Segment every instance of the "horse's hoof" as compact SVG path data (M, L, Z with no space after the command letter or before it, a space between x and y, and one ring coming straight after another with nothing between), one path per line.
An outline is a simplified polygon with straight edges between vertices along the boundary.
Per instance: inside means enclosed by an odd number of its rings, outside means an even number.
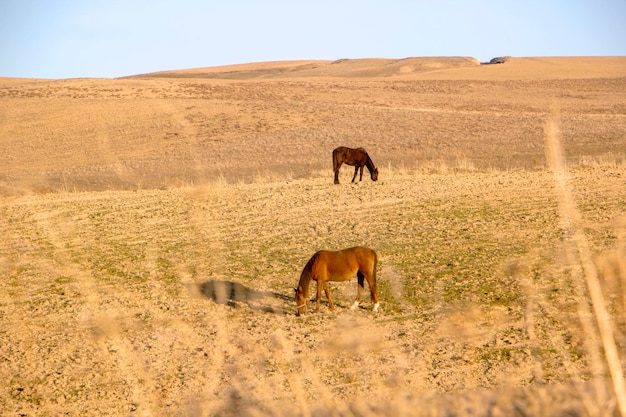
M376 303L373 308L373 312L378 312L379 310L380 304L378 303Z
M359 302L355 301L350 308L350 310L354 311L355 310L358 308L359 304Z

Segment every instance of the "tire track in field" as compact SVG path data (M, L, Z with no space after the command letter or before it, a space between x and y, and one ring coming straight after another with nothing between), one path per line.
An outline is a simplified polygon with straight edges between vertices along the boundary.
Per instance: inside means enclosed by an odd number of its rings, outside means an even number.
M149 376L141 366L137 366L141 361L123 334L131 328L128 323L124 324L124 314L116 300L120 299L120 292L108 286L103 286L94 279L91 272L73 259L72 250L87 243L90 239L87 232L89 220L83 213L68 208L65 204L71 205L72 200L65 201L61 198L55 203L56 209L36 213L29 224L33 229L24 233L28 236L40 236L47 243L50 253L46 255L53 259L53 265L48 266L51 280L68 279L73 304L79 304L71 315L65 315L54 305L49 306L48 317L58 316L58 328L51 331L64 343L65 349L73 352L71 357L51 359L65 369L63 377L68 379L69 387L58 387L62 390L48 395L60 395L63 390L72 386L88 386L95 383L110 383L112 369L117 369L117 377L129 387L128 393L119 392L112 400L118 403L110 408L118 408L119 412L132 411L142 401L142 406L137 415L152 415L154 410L146 399L152 398L150 394L139 381L149 380ZM83 370L67 363L74 359L83 365ZM60 289L62 297L67 289ZM40 367L31 371L37 374ZM43 358L39 360L47 361L51 358Z
M51 339L66 339L75 340L77 336L89 340L89 332L83 332L70 317L74 314L82 316L88 308L92 292L90 287L76 283L83 280L84 274L69 261L69 256L61 244L63 240L73 234L74 228L58 215L64 211L57 206L44 212L38 210L36 203L19 206L13 206L8 218L14 219L20 218L19 226L8 236L23 243L15 245L23 247L24 253L29 258L31 271L37 271L37 275L44 277L35 280L26 274L13 271L19 280L22 297L14 295L10 298L16 305L16 311L28 311L28 306L36 307L40 315L24 317L19 328L26 337L21 343L23 354L28 355L46 348L50 351L52 346ZM46 383L57 384L63 382L71 387L73 383L65 380L80 375L83 371L67 365L66 361L75 355L77 344L65 341L65 353L59 352L22 361L22 369L13 375L19 375L27 380L42 380ZM51 364L65 371L60 375L46 372L42 375L40 370L51 368ZM43 330L40 323L42 316L50 318L55 325ZM40 383L31 385L32 395L39 395L46 386ZM58 226L70 226L68 233L61 232ZM94 353L94 347L88 344L84 347ZM54 399L59 393L49 393ZM27 243L35 240L35 245Z

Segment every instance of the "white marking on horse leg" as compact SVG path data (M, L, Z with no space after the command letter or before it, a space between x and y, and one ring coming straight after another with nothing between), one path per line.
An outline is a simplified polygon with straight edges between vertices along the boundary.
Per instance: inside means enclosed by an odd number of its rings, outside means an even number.
M359 304L359 302L358 301L354 301L354 302L350 308L350 310L356 310L358 308Z
M374 312L378 312L380 305L380 303L376 303L373 308L373 310Z

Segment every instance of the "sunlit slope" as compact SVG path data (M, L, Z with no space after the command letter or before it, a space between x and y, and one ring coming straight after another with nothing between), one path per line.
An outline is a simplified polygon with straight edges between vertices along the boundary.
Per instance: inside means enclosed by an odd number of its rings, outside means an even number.
M401 60L379 59L262 63L169 72L118 79L23 80L0 78L0 193L11 194L34 191L160 188L215 181L248 182L258 178L298 178L329 174L331 149L340 145L366 148L377 165L399 169L447 169L480 170L536 169L545 167L543 128L545 116L556 109L560 114L565 153L570 164L623 161L626 147L626 57L590 58L509 58L504 64L481 65L473 58L410 58Z

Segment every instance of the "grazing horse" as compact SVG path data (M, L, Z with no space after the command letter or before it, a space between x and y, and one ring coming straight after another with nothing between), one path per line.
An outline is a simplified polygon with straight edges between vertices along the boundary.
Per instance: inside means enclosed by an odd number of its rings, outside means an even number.
M357 296L351 308L353 310L357 308L361 300L361 294L364 287L364 280L367 280L371 294L371 299L374 304L373 311L378 311L379 305L376 289L376 277L377 255L373 250L366 247L358 246L338 251L330 251L322 250L315 253L306 264L301 274L298 286L295 290L295 300L297 304L297 316L306 312L309 302L309 289L311 280L317 281L316 306L315 312L319 312L322 287L326 295L330 310L334 309L329 290L328 281L343 282L357 274L358 281Z
M354 183L358 172L360 168L360 181L362 181L363 171L363 167L366 166L370 173L372 181L377 181L378 177L378 170L364 148L357 148L355 149L341 146L334 149L332 153L333 159L334 181L335 184L339 184L339 170L342 164L345 163L355 167L354 175L352 181Z

